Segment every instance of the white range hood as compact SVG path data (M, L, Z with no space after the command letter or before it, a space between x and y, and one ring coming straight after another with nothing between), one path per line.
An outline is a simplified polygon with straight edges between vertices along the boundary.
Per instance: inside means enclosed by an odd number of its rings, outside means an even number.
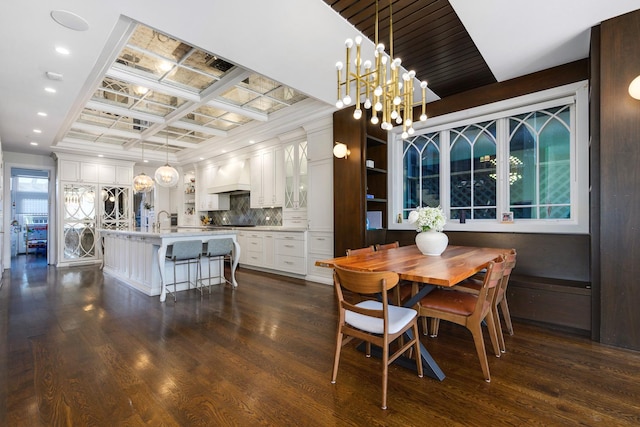
M250 162L247 160L239 160L212 169L207 179L206 187L209 194L229 193L246 192L250 191Z

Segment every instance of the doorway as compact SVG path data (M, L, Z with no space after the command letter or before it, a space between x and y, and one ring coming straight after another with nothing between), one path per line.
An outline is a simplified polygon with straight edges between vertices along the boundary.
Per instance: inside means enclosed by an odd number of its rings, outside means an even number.
M50 248L49 205L49 170L30 169L11 167L10 185L11 207L9 214L10 218L10 248L11 264L18 262L22 265L26 266L32 263L46 264Z

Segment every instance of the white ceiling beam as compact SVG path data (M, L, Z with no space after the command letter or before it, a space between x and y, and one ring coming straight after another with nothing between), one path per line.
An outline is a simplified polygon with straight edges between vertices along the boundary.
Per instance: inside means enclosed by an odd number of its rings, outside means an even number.
M262 113L251 110L226 102L221 101L216 99L217 100L209 100L206 104L212 107L217 108L241 115L258 121L264 122L268 121L268 116L266 113Z
M91 100L86 104L86 108L127 117L135 118L136 119L153 123L165 123L165 119L159 116L129 109L105 103L95 101Z
M150 89L166 94L172 95L184 99L195 102L200 102L201 98L200 95L186 90L180 89L179 87L160 82L160 81L149 78L115 67L111 67L107 72L106 75L110 77Z

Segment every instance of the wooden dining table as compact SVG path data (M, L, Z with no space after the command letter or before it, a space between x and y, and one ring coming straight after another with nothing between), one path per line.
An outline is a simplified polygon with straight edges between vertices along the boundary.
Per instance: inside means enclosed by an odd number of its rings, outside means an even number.
M486 267L489 262L508 252L511 249L462 246L449 245L445 251L439 256L431 256L423 255L415 245L367 253L316 261L317 266L332 268L337 265L347 268L365 271L392 271L398 274L400 279L415 282L421 284L419 292L403 304L406 307L412 307L424 296L437 286L450 287L479 272ZM425 374L440 381L444 379L445 375L427 350L421 345L421 353ZM401 358L397 361L403 366L415 368L415 363Z

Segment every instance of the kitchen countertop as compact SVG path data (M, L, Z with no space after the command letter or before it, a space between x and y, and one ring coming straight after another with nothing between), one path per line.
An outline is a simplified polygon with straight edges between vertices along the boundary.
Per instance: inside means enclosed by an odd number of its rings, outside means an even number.
M178 228L194 228L206 230L208 229L217 230L227 230L229 229L238 231L241 230L245 230L249 231L253 230L260 231L307 231L307 228L301 227L270 226L230 226L210 225L205 226L181 227Z
M195 236L202 236L220 234L237 234L237 230L229 227L221 227L216 229L212 228L198 227L173 227L169 229L163 229L159 231L154 231L150 229L137 228L130 230L121 230L101 229L100 232L107 233L136 236L145 237L154 237L158 238L182 236L186 237Z

